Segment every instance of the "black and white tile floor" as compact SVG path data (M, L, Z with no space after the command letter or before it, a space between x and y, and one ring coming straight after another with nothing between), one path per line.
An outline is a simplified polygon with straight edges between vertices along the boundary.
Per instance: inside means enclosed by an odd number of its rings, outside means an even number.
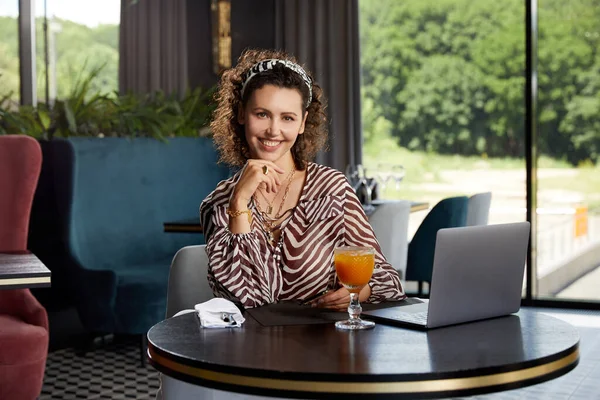
M121 400L132 399L145 400L154 399L158 388L158 373L149 365L142 367L140 363L139 346L137 342L130 341L121 343L108 343L83 355L76 354L75 350L68 348L51 352L48 357L43 388L40 400L51 400L60 399L64 400L101 399Z
M141 367L139 356L139 344L134 341L122 343L109 343L89 352L85 356L77 355L74 350L69 348L53 351L49 354L43 390L39 400L53 400L57 399L70 400L92 399L121 400L130 399L147 400L154 399L158 386L158 374L151 366ZM468 399L492 400L527 399L562 400L578 399L585 400L600 400L600 312L552 311L544 308L542 311L571 323L578 328L581 336L579 365L572 372L553 380L529 387L499 393L469 397Z

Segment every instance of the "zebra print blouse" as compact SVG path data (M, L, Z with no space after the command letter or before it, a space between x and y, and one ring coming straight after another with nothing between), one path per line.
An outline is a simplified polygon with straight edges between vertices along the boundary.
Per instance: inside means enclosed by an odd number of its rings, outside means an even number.
M200 214L207 244L206 250L209 258L208 281L215 295L239 302L246 307L255 307L284 300L305 299L324 290L338 288L333 260L334 247L367 245L376 248L376 265L370 282L371 292L368 302L376 303L390 299L400 300L406 297L397 273L385 259L360 202L343 174L331 168L309 162L305 184L298 203L290 217L281 225L281 234L277 245L273 246L269 243L267 235L261 228L261 217L252 202L249 207L254 215L250 233L233 234L229 231L226 211L231 193L241 173L219 183L215 190L205 198L200 207Z

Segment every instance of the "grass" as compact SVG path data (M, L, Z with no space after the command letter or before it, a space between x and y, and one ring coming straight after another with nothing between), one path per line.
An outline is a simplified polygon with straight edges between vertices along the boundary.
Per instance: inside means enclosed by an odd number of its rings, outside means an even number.
M490 158L478 156L444 155L419 151L412 151L398 145L396 139L389 138L379 139L374 143L365 144L363 153L365 167L371 170L376 170L379 165L385 164L389 165L400 164L404 165L407 173L406 180L411 181L422 182L421 176L429 174L435 176L442 170L471 170L475 168L480 169L525 169L525 158ZM538 161L538 168L570 168L569 164L564 161L556 160L543 156Z
M391 138L378 139L375 143L366 143L363 152L363 161L369 177L379 170L390 170L390 166L399 164L405 167L406 175L401 184L401 190L397 191L393 187L386 189L384 197L388 198L433 199L441 199L449 193L423 188L428 183L447 183L441 177L441 171L456 170L463 171L488 170L525 171L525 159L505 158L489 158L477 156L443 155L418 151L411 151L398 145L395 139ZM589 209L600 209L600 165L594 166L588 164L584 166L574 167L563 161L541 156L538 162L538 168L550 173L540 174L538 185L540 191L576 192L582 196ZM516 183L517 190L524 190L522 184ZM553 174L551 168L559 172L566 172L566 174Z
M584 198L584 203L587 204L589 210L594 210L600 213L600 166L594 167L586 167L570 168L576 170L576 175L566 178L555 177L540 179L538 185L540 190L545 190L549 189L554 190L558 189L568 191L577 192L583 194Z

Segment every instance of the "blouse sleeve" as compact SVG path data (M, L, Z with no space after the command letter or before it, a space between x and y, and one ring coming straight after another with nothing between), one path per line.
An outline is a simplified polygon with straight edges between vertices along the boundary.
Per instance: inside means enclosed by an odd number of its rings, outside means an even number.
M348 246L372 246L375 250L375 265L373 274L369 284L371 288L371 294L367 302L372 303L377 303L388 300L400 300L406 298L398 273L387 261L382 253L380 246L370 225L360 202L351 186L347 184L345 190L345 204L344 216L345 232L345 241Z
M279 270L268 264L266 249L254 227L250 233L238 234L231 233L228 226L228 217L225 206L213 206L209 201L205 200L200 207L200 215L206 242L206 249L208 257L208 282L216 296L228 298L233 301L241 303L244 307L249 308L271 303L277 299L282 286L282 278Z

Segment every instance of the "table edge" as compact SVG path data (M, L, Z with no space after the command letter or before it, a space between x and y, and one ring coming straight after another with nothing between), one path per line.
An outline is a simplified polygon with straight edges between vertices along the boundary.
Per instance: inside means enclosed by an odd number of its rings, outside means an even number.
M174 223L170 222L163 223L163 228L164 232L187 233L203 233L203 229L199 222L197 225L187 225Z
M528 362L497 368L486 374L474 376L458 376L462 371L447 373L423 374L402 374L406 376L412 375L410 380L391 380L395 375L368 375L372 379L379 378L379 380L360 380L363 376L348 375L330 374L321 374L321 380L293 378L303 375L291 373L282 378L273 377L274 371L266 371L270 377L252 376L246 374L218 371L218 368L192 366L175 360L149 342L147 352L150 363L162 373L193 384L246 393L294 393L306 396L310 394L325 395L351 394L388 396L405 394L409 395L424 394L430 396L444 394L473 394L484 393L494 390L522 387L547 380L567 373L577 365L579 360L579 339L575 344L563 351L537 360L535 366Z
M424 210L428 210L430 206L428 202L418 202L416 203L411 205L410 209L410 213Z
M48 275L35 277L15 278L0 278L0 289L5 289L9 288L11 289L30 288L51 287L51 277L48 273Z

